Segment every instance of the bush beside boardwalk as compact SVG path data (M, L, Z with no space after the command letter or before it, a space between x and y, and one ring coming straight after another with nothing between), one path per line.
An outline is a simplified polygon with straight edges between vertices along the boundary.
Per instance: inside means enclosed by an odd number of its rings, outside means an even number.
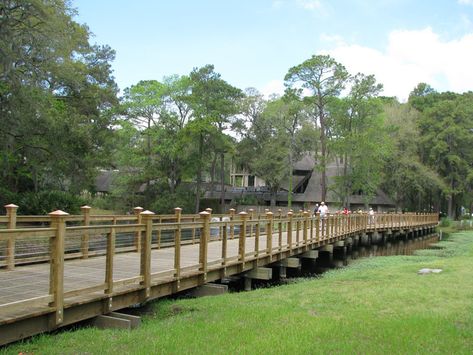
M453 234L448 240L438 243L445 248L419 251L417 256L391 256L359 260L348 268L329 272L319 279L301 281L287 286L208 298L156 302L141 328L131 332L90 329L83 329L36 337L31 342L19 343L4 349L2 353L32 352L37 353L203 353L387 353L471 353L473 343L473 232ZM440 274L418 275L417 271L424 267L444 269Z

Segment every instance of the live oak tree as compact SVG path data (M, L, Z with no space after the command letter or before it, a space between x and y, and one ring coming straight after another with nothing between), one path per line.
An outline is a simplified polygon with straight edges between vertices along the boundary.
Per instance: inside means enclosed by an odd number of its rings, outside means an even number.
M23 1L5 0L0 5L0 151L1 186L13 191L22 191L48 189L62 189L76 192L92 188L97 166L106 166L109 154L107 141L111 138L111 125L114 119L110 112L117 103L117 88L111 74L110 61L114 59L114 53L109 47L90 45L88 28L75 22L72 18L75 13L65 1Z

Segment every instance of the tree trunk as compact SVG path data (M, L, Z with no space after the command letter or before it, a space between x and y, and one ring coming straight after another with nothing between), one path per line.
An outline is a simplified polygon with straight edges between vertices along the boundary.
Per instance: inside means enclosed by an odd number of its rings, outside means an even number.
M321 200L324 201L326 200L327 187L326 166L327 151L326 142L326 131L324 111L324 105L320 90L318 93L318 101L317 105L318 115L320 125L321 157Z
M277 190L271 189L270 192L271 196L270 197L270 206L276 206L276 196Z
M224 153L223 151L220 155L221 162L220 173L221 184L220 201L221 210L220 213L224 213L225 207L225 179L224 160Z
M200 194L202 179L202 170L203 150L203 137L202 132L199 137L199 161L197 173L196 189L195 204L195 213L199 213L200 203Z
M213 198L213 194L215 190L215 179L216 167L218 155L215 153L212 161L211 168L211 173L210 190L210 194Z
M292 205L293 179L292 157L292 150L291 148L289 155L289 178L288 197L288 207L290 208Z

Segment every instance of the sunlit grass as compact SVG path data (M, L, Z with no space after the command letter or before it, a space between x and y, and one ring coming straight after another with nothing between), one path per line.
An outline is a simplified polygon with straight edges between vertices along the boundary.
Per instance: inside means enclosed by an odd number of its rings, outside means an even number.
M94 329L90 328L37 337L30 341L16 344L3 350L2 353L32 352L38 354L90 353L111 354L135 353L206 354L262 353L281 354L345 353L349 354L388 353L415 354L419 353L470 354L473 348L473 233L459 233L440 243L443 249L419 251L417 256L391 256L358 260L346 269L330 271L321 278L310 280L304 279L290 285L207 298L155 302L152 314L145 317L141 328L130 332ZM424 267L444 269L440 274L417 275L417 271Z

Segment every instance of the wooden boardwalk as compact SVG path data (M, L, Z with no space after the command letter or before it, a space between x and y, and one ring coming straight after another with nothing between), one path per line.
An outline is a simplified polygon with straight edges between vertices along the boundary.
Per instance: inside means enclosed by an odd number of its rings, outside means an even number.
M232 275L239 274L330 244L366 235L391 235L402 233L413 233L430 230L437 224L437 215L378 215L375 223L370 224L367 215L333 216L323 219L311 216L308 212L275 217L271 214L256 216L249 214L218 216L213 223L210 214L205 212L198 216L183 216L178 209L175 215L168 216L170 222L145 211L123 224L116 224L121 219L114 216L112 224L91 223L90 219L58 213L45 217L50 222L50 226L19 228L19 224L11 225L11 213L3 221L9 223L7 229L0 229L0 242L17 250L26 249L35 250L44 256L30 255L18 259L17 253L4 249L4 267L0 269L0 345L5 343L115 310L194 287ZM84 249L84 240L88 243Z

